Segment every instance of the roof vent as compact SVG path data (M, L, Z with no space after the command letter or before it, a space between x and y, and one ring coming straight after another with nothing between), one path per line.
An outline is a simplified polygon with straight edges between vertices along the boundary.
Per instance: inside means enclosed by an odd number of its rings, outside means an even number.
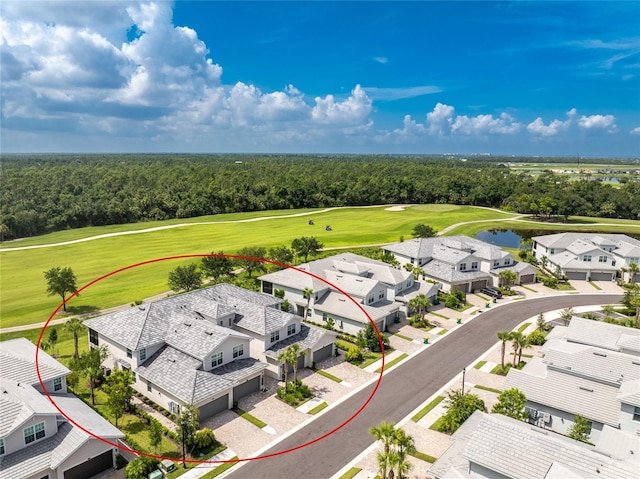
M636 361L632 361L632 364L635 365L640 365L640 362Z
M205 330L204 333L210 336L214 333L213 332L209 330Z
M607 357L607 355L603 353L599 352L593 352L594 355L602 357Z
M581 386L580 385L579 389L589 392L593 392L595 391L591 388L589 388Z
M193 324L189 321L185 321L183 324L188 327L191 327L192 325Z

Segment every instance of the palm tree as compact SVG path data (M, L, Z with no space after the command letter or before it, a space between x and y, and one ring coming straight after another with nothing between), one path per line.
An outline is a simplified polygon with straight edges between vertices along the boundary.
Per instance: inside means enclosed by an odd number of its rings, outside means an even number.
M400 461L396 462L397 476L398 479L402 478L412 465L406 461L406 454L410 452L415 452L415 443L413 437L406 433L403 428L397 428L393 439L393 443L396 448L397 452L400 457Z
M428 313L428 308L431 304L429 298L424 294L420 294L415 297L408 302L412 310L416 311L417 314L422 318L427 311Z
M514 354L513 363L513 367L516 367L518 363L517 362L518 353L520 349L520 345L524 338L523 334L517 331L513 331L510 336L510 340L512 341L513 356Z
M304 313L304 318L302 319L306 320L307 319L310 303L314 290L311 288L306 287L303 291L303 297L307 300L307 304Z
M73 334L74 342L74 359L78 360L79 356L79 348L78 344L79 342L79 334L84 331L85 327L81 319L77 317L74 317L65 323L64 327L65 331Z
M546 328L545 319L544 320L544 315L542 312L538 315L537 320L537 330L541 332L544 332Z
M499 331L497 334L498 339L501 341L501 367L504 371L504 363L506 346L506 342L510 340L511 338L511 332L509 331Z
M290 362L289 360L290 358L290 352L289 348L288 348L283 351L283 352L279 354L277 358L278 360L283 362L284 370L284 378L285 392L286 390L287 384L288 366Z
M298 357L306 355L306 351L300 351L300 344L294 343L286 349L290 351L290 357L293 368L294 378L293 380L294 384L297 384L297 375Z
M378 459L381 475L382 478L386 478L389 459L389 454L395 435L395 424L383 421L376 426L369 429L370 434L374 436L377 441L381 441L383 445L383 453L378 455Z
M406 462L404 458L400 454L397 450L392 450L385 454L386 458L386 464L385 464L388 469L388 475L382 477L385 479L393 479L397 476L395 476L394 468L398 467L402 464ZM398 475L398 479L401 479L402 475Z
M640 268L638 264L633 262L629 264L628 270L630 273L630 282L631 284L635 284L635 279L636 275L640 270Z

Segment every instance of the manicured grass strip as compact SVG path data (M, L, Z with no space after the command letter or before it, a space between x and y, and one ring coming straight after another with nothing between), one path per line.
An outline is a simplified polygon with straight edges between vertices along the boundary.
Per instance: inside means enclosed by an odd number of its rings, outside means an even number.
M339 349L346 351L351 347L355 345L355 343L351 343L347 341L340 339L336 339L335 342L336 347Z
M569 283L558 283L557 285L557 289L563 291L575 291L575 288Z
M443 329L436 334L441 335L443 335L447 333L448 331L447 329Z
M239 408L233 409L234 413L235 412L241 417L245 419L261 429L267 426L267 424L262 421L249 413Z
M522 333L531 323L527 322L523 324L518 328L518 332Z
M408 452L408 455L429 463L433 463L438 459L434 457L424 453L418 451L414 451L412 452Z
M445 418L441 417L439 419L432 424L429 428L430 430L439 431L440 425L443 423L444 419Z
M422 409L411 418L413 422L417 422L421 419L432 410L443 400L444 400L444 396L438 396L430 402Z
M463 312L470 309L474 307L474 305L470 303L465 303L462 307L462 308L457 311L459 311Z
M434 312L430 312L427 314L431 314L433 315L441 318L446 320L450 319L450 318L441 314Z
M524 285L519 285L523 288L531 292L537 293L537 291L536 290L531 288Z
M480 369L488 362L486 361L479 361L475 366L474 364L474 368L479 370Z
M497 389L488 387L481 385L474 385L475 388L499 394L503 391L501 391Z
M237 462L225 462L211 471L201 477L201 479L211 479L221 474L237 464ZM230 460L237 460L239 456L235 456Z
M396 364L401 361L409 355L406 353L402 353L402 354L391 361L387 363L385 363L385 370L387 370L394 366ZM379 368L374 372L379 373L382 371L382 368Z
M591 281L589 281L589 284L595 288L597 290L601 290L603 289L598 286L598 285Z
M474 293L475 295L476 296L484 300L485 301L489 301L492 299L490 298L485 296L478 293Z
M323 370L316 370L317 373L329 379L338 383L341 383L342 381L343 380Z
M325 408L329 406L328 405L326 402L323 402L309 411L308 410L308 414L313 415L317 414L319 412Z
M355 467L352 467L345 473L339 478L341 479L352 479L363 469Z
M400 333L395 333L394 336L411 342L413 341L413 338L411 338Z

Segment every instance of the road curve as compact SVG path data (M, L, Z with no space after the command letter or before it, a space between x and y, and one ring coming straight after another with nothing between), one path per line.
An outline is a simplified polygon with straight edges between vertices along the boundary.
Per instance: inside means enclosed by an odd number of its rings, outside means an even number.
M298 450L269 458L245 462L226 476L237 479L260 478L303 477L307 479L325 479L332 476L374 442L367 429L383 420L397 423L432 395L497 342L496 333L502 330L510 330L526 319L537 315L541 312L579 306L616 303L620 301L623 296L612 294L586 294L555 296L517 301L487 311L446 336L385 375L376 394L367 407L351 422L332 435L319 442ZM293 448L322 436L337 427L357 411L371 393L374 385L370 385L277 444L261 455L266 455Z

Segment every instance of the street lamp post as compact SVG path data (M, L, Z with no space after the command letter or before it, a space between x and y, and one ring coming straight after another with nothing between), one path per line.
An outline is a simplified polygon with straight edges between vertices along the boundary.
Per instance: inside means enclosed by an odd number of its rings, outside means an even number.
M462 375L462 395L464 395L465 385L465 378L466 368L463 368Z

